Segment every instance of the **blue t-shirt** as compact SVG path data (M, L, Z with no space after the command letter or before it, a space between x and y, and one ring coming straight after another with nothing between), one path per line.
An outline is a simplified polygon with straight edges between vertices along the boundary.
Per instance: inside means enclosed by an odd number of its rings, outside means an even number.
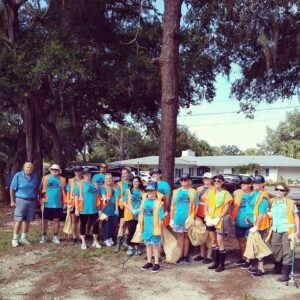
M96 183L97 184L99 189L100 189L100 188L105 182L105 175L101 173L97 173L99 174L96 174L92 177L92 181Z
M45 207L48 208L61 208L63 207L62 198L62 188L60 180L60 178L56 176L50 175L49 174L48 179L46 191L47 201L45 204ZM42 188L42 184L41 182L40 188Z
M172 202L175 202L176 204L174 216L174 224L177 225L184 226L185 222L189 215L190 201L188 190L187 190L180 188L177 194L176 198L172 197ZM195 210L199 203L199 199L198 195L196 191L194 191L195 205Z
M37 175L36 173L32 173L29 177L26 177L24 171L22 171L15 174L12 180L10 187L12 189L15 191L15 196L16 198L35 199L37 198L36 190L38 186L38 180Z
M122 182L124 196L123 194L123 201L126 202L127 195L126 191L129 187L129 184L127 182L123 181ZM118 183L116 190L116 197L122 197L121 192L121 190Z
M98 209L96 205L96 199L98 194L98 190L97 190L92 182L83 181L83 211L80 212L80 214L94 214L98 213ZM80 195L80 191L78 186L77 187L76 185L74 193L76 197Z
M142 198L142 194L141 190L132 189L131 191L131 195L132 207L134 210L139 210L141 204ZM135 214L134 217L135 220L139 219L138 218L138 214ZM127 196L126 199L127 201Z
M259 192L255 191L255 192L247 194L243 193L239 209L236 218L236 225L240 227L247 228L252 227L254 220L254 209ZM259 213L264 214L266 214L268 206L268 200L264 198L261 203L259 207ZM247 218L248 222L247 224L246 220Z
M158 191L158 192L163 194L164 195L170 195L171 193L171 189L169 184L167 183L169 182L163 181L159 181L158 183L157 181Z
M144 202L144 226L142 234L142 239L145 241L150 240L152 236L153 238L154 224L153 212L155 201L156 200L153 200L146 198ZM163 206L161 206L158 214L159 220L163 220L164 219L164 215Z
M109 200L109 204L104 208L103 207L103 212L108 216L113 216L115 211L116 195L115 190L113 186L112 186L110 187L109 187L111 191L112 195ZM101 188L101 194L106 196L107 195L107 191L105 187L103 185Z

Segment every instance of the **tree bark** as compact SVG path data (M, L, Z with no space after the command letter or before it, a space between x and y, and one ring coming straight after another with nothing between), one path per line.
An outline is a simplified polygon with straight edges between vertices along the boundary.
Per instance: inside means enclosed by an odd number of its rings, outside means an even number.
M163 179L167 181L172 185L174 180L174 171L175 157L177 124L178 102L179 69L179 37L181 13L181 7L184 0L164 0L163 36L162 47L160 57L154 61L160 68L162 87L161 109L162 109L161 129L160 138L160 146L159 165L163 173Z
M124 125L121 125L119 126L120 130L120 137L119 154L119 160L123 160L125 159L125 155L124 142L125 144L124 137Z

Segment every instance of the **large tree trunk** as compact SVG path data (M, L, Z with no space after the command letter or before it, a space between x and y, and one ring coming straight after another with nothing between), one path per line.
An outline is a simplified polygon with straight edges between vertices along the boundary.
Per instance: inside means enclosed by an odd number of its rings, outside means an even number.
M181 7L184 0L164 0L163 36L163 42L160 57L153 62L159 63L162 83L162 97L161 101L162 115L160 141L160 149L159 164L163 174L163 179L167 181L172 185L174 180L174 167L175 159L176 139L177 123L178 101L179 69L179 37L181 13Z
M120 136L119 153L119 160L124 160L125 158L125 151L124 142L125 144L124 137L124 125L121 125L119 126L120 130Z

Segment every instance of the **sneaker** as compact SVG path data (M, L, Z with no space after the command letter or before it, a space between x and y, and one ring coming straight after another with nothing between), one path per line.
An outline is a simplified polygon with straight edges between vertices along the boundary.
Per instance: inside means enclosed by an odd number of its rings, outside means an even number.
M83 250L87 250L87 246L86 243L82 243L81 246L82 251Z
M25 245L30 245L31 243L26 239L28 238L21 238L19 241L20 244Z
M245 262L242 266L241 264L241 269L243 269L247 270L252 267L251 263L247 262Z
M48 240L46 235L42 235L40 241L41 244L46 243Z
M243 259L241 259L239 260L234 262L234 265L242 265L246 263L247 262Z
M111 247L112 246L109 239L108 239L104 241L105 246L107 247Z
M12 247L18 247L19 246L19 242L18 239L13 239L12 242Z
M188 256L187 256L183 258L183 263L186 264L191 264L191 262Z
M257 269L258 271L257 267L252 266L252 267L248 269L248 273L249 272L253 274L256 273Z
M127 255L132 256L136 253L135 252L133 248L131 247L129 247L127 251Z
M135 254L136 255L140 256L142 253L142 251L137 247L136 246L134 250Z
M194 261L198 261L205 260L203 259L205 258L200 255L199 255L195 257L194 260Z
M98 240L94 240L92 244L92 247L94 247L98 249L102 248L103 247L99 244Z
M183 264L183 258L179 258L176 262L176 265L180 265Z
M204 264L208 264L212 263L212 259L208 258L204 258L202 262Z
M251 275L254 276L261 276L265 275L265 272L263 272L259 269L256 269L256 272Z
M52 241L52 242L56 244L60 244L60 240L58 236L53 236Z
M111 245L114 245L115 244L112 238L110 238L109 241Z
M153 264L151 263L147 263L140 269L143 271L148 270L152 268L153 268Z
M151 271L152 273L156 273L159 272L160 268L160 265L158 264L154 264L154 265Z

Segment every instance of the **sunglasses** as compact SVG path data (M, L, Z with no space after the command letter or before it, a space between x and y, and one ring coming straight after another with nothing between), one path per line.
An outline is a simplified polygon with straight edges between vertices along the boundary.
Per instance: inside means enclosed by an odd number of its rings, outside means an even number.
M275 188L275 191L286 192L286 190L284 189Z
M222 183L224 181L217 179L212 181L215 183Z
M107 169L107 167L105 166L101 166L99 167Z
M188 181L188 179L181 179L181 181L186 182L184 181Z

